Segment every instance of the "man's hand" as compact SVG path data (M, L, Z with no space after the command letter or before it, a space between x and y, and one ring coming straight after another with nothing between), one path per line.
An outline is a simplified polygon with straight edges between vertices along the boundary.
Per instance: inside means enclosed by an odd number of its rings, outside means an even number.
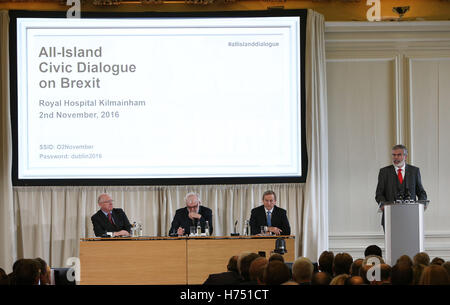
M184 235L185 231L184 228L180 227L177 229L177 235L180 236Z
M268 227L268 231L274 233L276 235L280 235L282 231L282 230L276 227Z
M199 220L202 217L201 214L199 214L195 212L190 212L188 215L189 218L193 220L195 219Z
M124 230L120 230L122 231L114 232L113 235L114 237L121 236L130 236L129 232Z

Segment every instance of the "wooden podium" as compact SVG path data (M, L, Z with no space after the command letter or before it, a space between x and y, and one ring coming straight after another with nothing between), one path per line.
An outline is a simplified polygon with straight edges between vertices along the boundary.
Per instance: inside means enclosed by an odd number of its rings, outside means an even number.
M277 236L244 236L240 237L149 237L127 238L96 238L80 239L81 284L109 285L114 284L147 284L156 285L179 284L202 284L207 278L209 274L225 272L229 258L234 255L239 255L243 252L265 252L267 257L274 251ZM286 262L293 262L295 257L294 236L282 236L286 241L286 248L288 252L284 255Z

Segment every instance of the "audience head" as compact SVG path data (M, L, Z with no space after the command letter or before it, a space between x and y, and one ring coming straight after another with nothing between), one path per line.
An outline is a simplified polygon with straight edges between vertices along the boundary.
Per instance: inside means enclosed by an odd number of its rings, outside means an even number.
M39 281L40 275L40 268L39 264L36 260L32 259L22 259L16 266L14 273L14 284L19 285L37 285Z
M378 265L385 264L384 260L379 256L375 255L368 255L363 261L360 270L360 274L359 274L362 278L364 282L364 284L371 284L372 281L369 280L368 275L369 270L375 265ZM372 269L370 272L371 277L376 276L376 270Z
M227 266L227 271L229 271L239 273L237 266L238 256L232 256L229 260Z
M333 270L334 253L331 251L324 251L320 256L318 261L319 265L318 267L320 271L325 272L326 272L331 275L333 274Z
M415 265L422 264L426 266L428 266L430 263L430 258L428 254L424 252L420 252L415 255L413 260Z
M264 277L264 270L268 263L267 259L263 257L259 257L255 259L254 259L251 264L249 270L249 272L250 280L259 283L257 284L262 284L264 280L263 275Z
M430 264L433 265L442 265L446 262L441 258L439 257L435 257L431 262Z
M312 263L308 258L304 257L298 257L293 264L292 269L292 276L294 281L298 283L309 283L312 281L312 277L314 268Z
M355 260L354 261L351 266L351 271L350 275L353 276L359 276L360 269L362 264L363 260L364 259L360 258Z
M362 277L360 276L352 276L346 279L344 286L345 285L364 285L364 281Z
M280 285L290 280L290 272L288 267L286 264L276 260L275 261L269 262L266 267L264 271L264 283L267 285Z
M252 261L257 258L261 256L255 253L242 253L238 260L238 266L239 272L241 276L245 281L249 281L250 279L249 271Z
M406 263L410 265L411 267L413 266L413 262L411 258L407 255L403 255L401 256L397 259L396 264L401 263Z
M333 278L331 282L330 281L330 285L345 285L346 280L351 277L349 275L344 273L345 274L341 274Z
M449 276L445 268L440 265L430 265L426 267L425 267L422 273L419 283L419 285L449 285L450 281Z
M36 262L39 264L40 270L40 284L43 285L50 285L51 280L50 278L51 276L51 272L50 268L44 260L40 258L36 258Z
M448 261L446 262L442 265L446 270L450 278L450 261Z
M312 285L329 285L332 279L331 275L325 272L317 272L313 274L311 282Z
M367 247L366 248L364 252L365 257L372 255L376 255L377 256L382 257L382 252L381 248L376 245L371 245Z
M413 282L413 272L412 268L409 264L405 263L399 263L392 267L391 274L391 281L392 285L411 285Z
M423 271L426 266L422 264L415 264L412 266L413 274L413 285L418 285Z
M353 260L353 259L351 255L347 253L339 253L335 256L333 265L334 275L336 276L342 274L350 274L351 264L352 266Z
M268 262L269 261L270 262L274 260L278 260L284 263L285 261L283 255L282 255L278 253L273 253L269 258Z

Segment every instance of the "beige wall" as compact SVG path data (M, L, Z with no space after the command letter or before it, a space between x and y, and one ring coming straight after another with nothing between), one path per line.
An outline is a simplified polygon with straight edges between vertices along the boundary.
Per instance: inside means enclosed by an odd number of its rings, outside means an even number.
M450 195L450 136L450 21L439 22L347 23L327 23L326 31L329 137L329 207L330 249L335 252L349 251L355 257L361 257L366 246L374 243L384 247L383 233L374 197L379 168L390 164L390 147L397 143L405 143L410 151L409 162L421 168L423 183L431 203L425 214L425 249L431 257L438 256L450 260L450 205L448 201Z

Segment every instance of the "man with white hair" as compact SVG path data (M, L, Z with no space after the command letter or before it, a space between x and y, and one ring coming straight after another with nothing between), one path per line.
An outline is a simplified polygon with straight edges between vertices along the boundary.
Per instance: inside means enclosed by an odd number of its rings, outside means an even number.
M209 234L211 235L213 231L212 216L212 210L208 208L201 205L201 201L198 194L191 192L186 195L185 199L186 207L178 209L176 212L170 228L170 234L176 233L176 235L181 236L186 234L190 234L190 226L196 227L199 223L203 234L205 232L206 222L208 220L209 228Z

